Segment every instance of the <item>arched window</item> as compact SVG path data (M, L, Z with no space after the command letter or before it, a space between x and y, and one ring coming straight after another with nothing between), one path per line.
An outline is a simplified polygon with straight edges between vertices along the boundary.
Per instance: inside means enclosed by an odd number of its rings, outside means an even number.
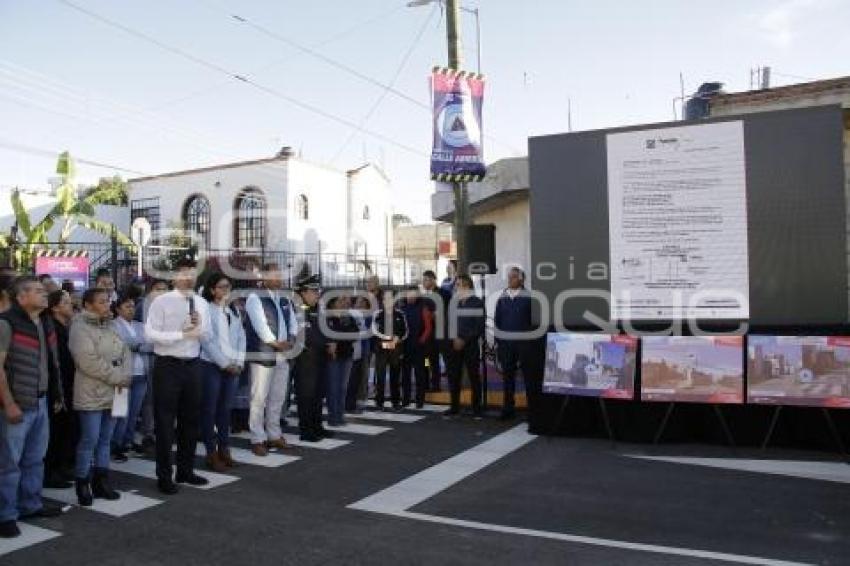
M187 231L196 235L199 246L203 248L209 248L210 244L210 205L208 199L202 195L193 195L187 199L183 207L182 214L183 223Z
M302 220L309 220L309 204L307 196L303 194L298 194L296 201L296 210L298 218Z
M234 202L234 247L239 249L264 247L266 239L265 229L266 225L266 201L261 191L255 188L246 188L241 191Z
M368 205L365 205L363 209L362 215L362 219L365 220L369 220L370 218L370 210Z

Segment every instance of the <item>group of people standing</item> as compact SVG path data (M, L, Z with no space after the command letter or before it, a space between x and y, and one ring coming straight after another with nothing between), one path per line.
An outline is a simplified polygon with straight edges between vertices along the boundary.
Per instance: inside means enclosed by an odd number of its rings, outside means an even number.
M471 278L451 272L439 287L434 272L424 273L421 288L406 288L400 297L380 289L376 278L369 279L365 293L332 291L323 296L318 276L304 276L298 281L295 296L283 290L283 274L276 264L262 266L256 287L233 293L234 281L224 273L212 273L198 285L196 267L189 259L177 263L172 281L152 280L145 295L132 288L117 294L110 274L99 272L95 286L85 291L76 309L71 295L48 279L25 276L0 283L0 456L0 537L18 536L17 520L31 516L55 516L61 510L40 497L42 487L75 487L80 505L92 505L94 498L118 499L109 479L110 460L127 461L129 451L155 453L157 486L164 495L178 493L178 484L205 485L208 480L195 472L195 448L199 439L205 446L207 468L220 472L237 465L229 447L234 398L243 375L250 383L248 423L252 453L259 457L290 448L282 431L294 382L300 441L317 442L334 434L329 428L345 425L345 413L359 410L373 365L376 409L385 409L387 373L392 409L423 405L426 391L440 390L442 357L448 376L451 404L446 415L459 415L463 369L470 379L473 415L481 417L480 342L485 327L483 303L475 294ZM512 286L499 300L495 317L517 331L527 322L518 270ZM523 353L506 342L503 364L511 379ZM504 417L513 416L513 385L506 389ZM322 417L323 401L328 406L327 428Z

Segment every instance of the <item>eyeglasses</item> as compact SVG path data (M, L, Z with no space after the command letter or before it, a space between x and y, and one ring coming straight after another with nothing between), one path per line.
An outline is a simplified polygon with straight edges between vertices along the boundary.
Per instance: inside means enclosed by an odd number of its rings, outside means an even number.
M232 288L232 285L229 283L221 283L215 286L215 288L223 290L227 290Z

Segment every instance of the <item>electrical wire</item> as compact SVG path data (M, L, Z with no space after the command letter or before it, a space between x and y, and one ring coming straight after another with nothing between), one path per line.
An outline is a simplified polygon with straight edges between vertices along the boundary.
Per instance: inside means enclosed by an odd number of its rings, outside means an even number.
M343 30L312 45L313 49L320 48L340 40L363 28L384 20L394 15L404 8L403 4L397 6L391 10L384 12ZM180 97L151 106L147 110L160 110L170 106L180 104L232 84L232 79L227 79L191 92ZM292 56L277 58L251 71L248 76L255 76L284 63L294 60L299 54Z
M437 7L434 6L408 48L401 60L389 82L388 87L383 90L364 117L360 120L358 129L351 132L347 138L334 155L330 162L331 164L335 163L353 140L378 110L403 71L413 53L418 46L434 15L437 11Z
M20 153L24 153L42 157L57 158L61 151L56 151L24 145L0 139L0 148L6 149ZM119 171L136 175L144 176L149 174L109 163L79 157L75 155L74 160L78 163L91 166Z
M357 129L358 125L349 119L342 117L265 85L215 63L202 58L120 23L110 19L68 0L55 0L58 2L106 25L118 29L131 36L156 46L161 49L208 69L232 78L276 98L283 100L299 108L350 128ZM381 133L363 128L361 132L413 154L427 157L429 154Z

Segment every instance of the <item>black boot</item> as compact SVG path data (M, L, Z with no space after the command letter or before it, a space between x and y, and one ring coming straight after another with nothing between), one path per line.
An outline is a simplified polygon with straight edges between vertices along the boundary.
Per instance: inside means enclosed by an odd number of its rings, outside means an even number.
M94 497L109 500L116 500L120 498L120 494L110 486L108 478L108 470L103 468L96 468L94 471L91 488Z
M76 478L75 481L76 494L78 498L79 505L84 506L91 506L93 502L93 496L91 490L91 485L88 477L84 478Z

